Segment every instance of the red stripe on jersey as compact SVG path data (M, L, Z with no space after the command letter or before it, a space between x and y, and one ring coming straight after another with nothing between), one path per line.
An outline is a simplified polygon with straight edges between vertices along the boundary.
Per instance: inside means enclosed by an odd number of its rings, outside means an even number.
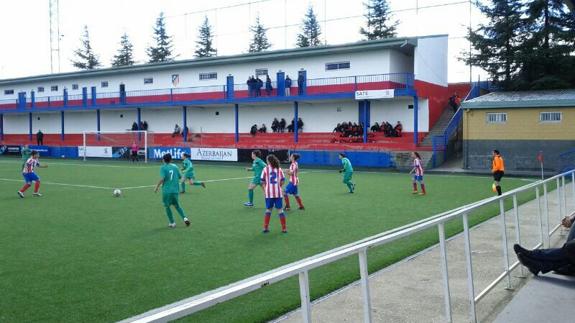
M39 164L40 163L36 160L32 158L29 158L26 162L25 164L22 172L25 173L33 173L36 166L37 167Z
M282 183L285 179L283 172L281 168L275 169L269 165L264 168L261 176L261 180L266 183L265 188L265 198L283 198L283 193L281 187Z
M299 183L298 173L299 169L298 164L297 162L292 162L289 169L291 174L290 177L290 181L293 185L297 186Z
M423 176L424 171L423 170L421 163L421 161L419 158L415 158L413 164L413 165L415 169L415 175L418 176Z

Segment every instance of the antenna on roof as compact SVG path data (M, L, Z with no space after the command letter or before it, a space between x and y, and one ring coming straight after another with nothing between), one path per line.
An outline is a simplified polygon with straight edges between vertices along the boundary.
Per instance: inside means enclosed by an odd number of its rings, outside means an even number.
M59 8L59 0L49 0L49 19L50 27L49 25L50 39L50 61L51 73L54 73L55 71L60 72L60 39Z

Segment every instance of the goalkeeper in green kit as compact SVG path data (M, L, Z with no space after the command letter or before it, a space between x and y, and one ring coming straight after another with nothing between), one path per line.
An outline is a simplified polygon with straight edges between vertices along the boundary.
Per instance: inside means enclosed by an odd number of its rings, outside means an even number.
M172 213L171 206L174 206L179 215L188 227L190 223L179 203L179 187L181 175L177 166L172 163L172 156L168 153L163 156L164 165L161 168L160 174L161 178L154 190L157 193L161 185L162 187L162 199L169 222L169 228L175 228L176 224Z
M354 193L355 189L355 183L353 183L352 179L353 173L353 169L352 165L350 161L344 153L340 153L339 156L340 161L341 159L342 165L342 169L339 170L340 173L343 173L343 183L348 187L349 191L349 193Z
M183 178L181 184L181 188L180 193L185 193L185 189L186 181L187 179L189 181L190 185L197 186L201 186L204 188L206 187L204 182L196 181L195 177L195 173L191 159L190 155L186 153L183 154L184 157L182 170L183 174Z

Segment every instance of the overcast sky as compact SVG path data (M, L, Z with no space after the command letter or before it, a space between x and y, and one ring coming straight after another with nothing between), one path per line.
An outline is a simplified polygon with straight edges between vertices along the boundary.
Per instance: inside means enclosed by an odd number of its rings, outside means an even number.
M329 45L360 41L359 28L365 24L363 0L212 0L208 1L158 0L59 0L60 36L60 72L74 71L70 62L74 50L80 47L80 38L84 25L88 26L92 45L104 67L108 67L119 46L120 36L126 31L134 45L137 63L146 63L145 48L152 44L152 29L160 12L166 14L167 32L173 36L174 50L178 60L193 58L198 28L204 17L208 17L216 35L215 44L219 55L241 54L247 52L250 36L249 27L258 15L268 31L268 37L275 49L293 48L300 25L308 6L312 5L321 23L323 38ZM0 51L0 79L50 73L50 44L48 0L33 0L21 1L9 0L0 12L0 27L3 45ZM469 81L469 68L458 60L462 51L470 47L464 36L470 21L470 11L469 0L389 0L395 19L399 20L398 36L449 34L449 82ZM474 27L482 18L474 7L471 16L471 23ZM480 70L474 69L472 78L477 79Z

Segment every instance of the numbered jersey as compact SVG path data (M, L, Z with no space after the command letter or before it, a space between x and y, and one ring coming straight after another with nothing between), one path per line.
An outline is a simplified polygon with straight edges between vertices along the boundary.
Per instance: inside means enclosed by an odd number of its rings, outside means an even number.
M268 165L263 170L261 177L262 182L265 183L265 198L283 198L282 188L281 187L285 179L284 174L281 168L273 168Z
M178 168L175 164L164 164L161 168L160 176L163 180L162 193L167 194L179 193L179 182L181 177L180 172Z

